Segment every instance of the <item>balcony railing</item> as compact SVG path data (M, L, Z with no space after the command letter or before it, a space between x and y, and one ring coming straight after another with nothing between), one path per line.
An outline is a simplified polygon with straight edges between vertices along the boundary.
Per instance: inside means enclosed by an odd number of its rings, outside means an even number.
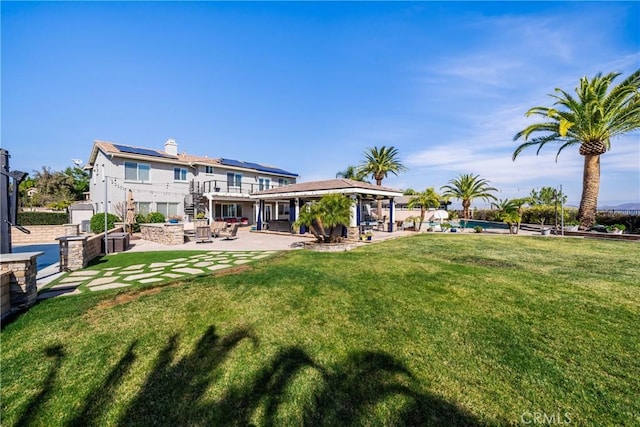
M227 181L213 180L214 181L194 182L193 187L194 192L199 193L214 193L216 192L238 194L247 194L270 189L283 187L285 185L273 184L273 183L268 186L257 183L249 183L241 182L239 186L233 185Z

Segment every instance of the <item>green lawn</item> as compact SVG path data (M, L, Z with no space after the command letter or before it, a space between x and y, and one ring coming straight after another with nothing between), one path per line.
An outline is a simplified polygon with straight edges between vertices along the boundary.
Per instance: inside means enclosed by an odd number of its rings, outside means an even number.
M39 304L2 330L1 375L2 425L343 425L498 425L533 424L533 420L580 425L640 425L640 246L636 243L515 236L425 234L370 245L347 253L287 252L229 270L172 282L51 299ZM126 253L113 258L125 266Z

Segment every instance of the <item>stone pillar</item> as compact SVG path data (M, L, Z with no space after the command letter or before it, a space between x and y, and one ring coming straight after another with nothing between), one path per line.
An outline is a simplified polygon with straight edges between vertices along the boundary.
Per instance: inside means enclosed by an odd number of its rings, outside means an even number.
M60 271L73 271L80 270L86 267L90 260L87 254L87 246L88 236L64 236L55 239L59 241L60 261Z
M348 227L347 228L347 240L353 241L357 241L359 238L359 228L358 226L350 227L352 226Z
M358 223L357 218L358 209L357 196L353 194L350 198L351 202L350 211L350 221L349 226L350 228L355 227L357 227Z
M17 253L3 254L0 258L0 272L8 272L10 285L10 303L12 308L24 309L29 307L35 302L37 295L37 285L36 281L37 271L37 264L36 260L38 256L43 254L43 252L27 252L25 253Z
M64 235L67 236L78 236L79 234L79 224L64 224Z

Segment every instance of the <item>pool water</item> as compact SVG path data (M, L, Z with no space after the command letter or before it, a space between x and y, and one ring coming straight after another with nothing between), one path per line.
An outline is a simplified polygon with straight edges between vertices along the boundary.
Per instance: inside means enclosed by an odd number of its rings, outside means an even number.
M44 252L43 254L37 257L37 270L39 271L55 263L59 262L59 244L34 244L32 245L13 245L12 250L14 253L37 252Z
M466 223L465 228L473 228L479 226L485 229L504 229L508 231L509 227L506 223L489 221L475 220L467 220ZM465 220L457 220L461 227L464 222L465 224Z
M488 221L478 220L471 220L455 219L457 220L443 221L444 222L449 222L452 226L457 227L462 227L464 223L465 229L472 229L478 225L484 229L501 229L508 230L509 228L506 223ZM423 222L423 227L427 226L427 227L431 226L432 227L440 224L440 222L433 222Z

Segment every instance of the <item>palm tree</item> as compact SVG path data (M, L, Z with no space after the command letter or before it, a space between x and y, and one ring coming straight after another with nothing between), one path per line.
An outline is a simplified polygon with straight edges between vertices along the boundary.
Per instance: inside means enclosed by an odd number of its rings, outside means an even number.
M361 181L366 182L366 174L362 173L360 169L352 165L348 165L345 170L336 173L336 178L340 178L349 179L357 181Z
M315 236L318 242L323 243L335 242L340 240L341 236L337 234L339 224L346 226L350 223L351 207L351 201L347 196L337 193L333 193L323 196L319 201L307 203L300 211L298 219L292 226L296 228L303 225L309 227L310 232Z
M438 207L440 204L440 197L433 187L429 187L424 191L419 193L415 193L410 199L408 203L408 208L413 209L417 205L419 205L421 210L420 217L420 222L417 226L416 231L420 231L421 226L424 221L425 215L427 208L432 207Z
M578 215L582 228L589 228L595 221L600 180L600 156L610 150L612 138L640 129L640 70L637 70L618 85L608 90L613 81L621 73L611 73L604 76L600 72L590 80L586 76L580 79L579 86L575 89L577 98L559 88L555 89L556 94L551 95L559 109L548 107L533 107L525 115L534 115L542 117L542 121L529 126L515 135L513 140L524 139L524 143L517 147L513 155L513 160L527 147L538 146L537 155L545 144L552 142L560 144L556 157L567 147L578 145L580 154L584 157L583 188ZM529 139L534 133L536 137Z
M456 179L449 180L449 185L442 186L440 190L445 190L442 195L446 197L452 197L462 201L463 212L463 216L466 221L470 218L470 208L472 200L479 198L487 201L497 199L491 192L498 189L489 186L489 181L480 178L479 175L466 174L462 174Z
M359 169L363 176L370 176L376 181L376 185L381 186L383 179L387 177L388 173L392 173L397 176L399 172L407 171L407 169L398 158L398 150L392 146L389 147L383 146L380 148L376 147L368 148L364 153L365 159L361 164ZM377 209L377 214L379 219L381 218L382 208L382 200L378 200Z
M525 204L530 203L531 199L528 197L523 198L513 199L501 199L496 203L492 203L492 207L497 208L497 217L504 222L508 224L510 232L510 234L517 234L521 223Z

